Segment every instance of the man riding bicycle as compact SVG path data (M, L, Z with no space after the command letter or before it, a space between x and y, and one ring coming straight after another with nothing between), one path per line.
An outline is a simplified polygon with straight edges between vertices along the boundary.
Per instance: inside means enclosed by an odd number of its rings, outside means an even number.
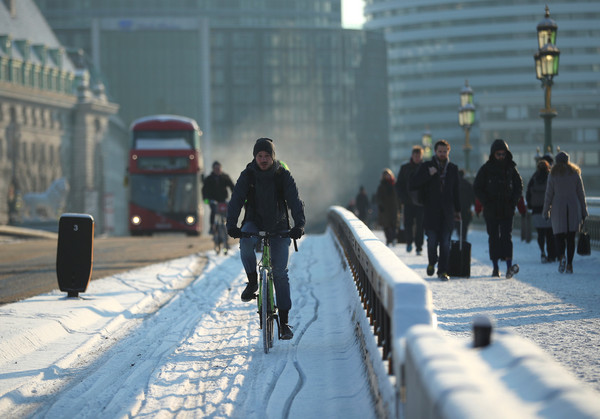
M202 193L204 199L210 206L210 225L211 233L214 233L213 229L215 217L217 210L217 204L220 203L226 202L229 195L228 188L233 192L234 185L229 175L223 172L221 164L217 161L215 161L212 166L212 173L203 180Z
M253 237L241 237L243 233L256 233L260 231L275 233L289 230L288 205L295 225L289 232L289 237L272 237L271 242L271 258L276 299L279 314L281 339L291 339L293 334L288 324L289 312L292 306L287 268L289 252L290 239L300 239L304 233L305 220L304 209L294 178L281 162L275 159L275 151L273 141L267 138L261 138L256 141L253 151L254 160L249 163L236 182L228 207L227 224L228 234L234 238L240 238L240 255L248 279L248 283L241 296L242 301L247 302L252 300L258 288L258 275L256 269L257 261L255 251L255 244L258 239ZM237 226L242 207L246 207L241 229Z

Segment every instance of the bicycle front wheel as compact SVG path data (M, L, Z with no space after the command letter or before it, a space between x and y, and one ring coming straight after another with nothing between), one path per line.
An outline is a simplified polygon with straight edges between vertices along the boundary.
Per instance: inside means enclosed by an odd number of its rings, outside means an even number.
M264 269L261 272L261 292L262 296L261 300L261 309L263 344L264 353L268 353L273 344L273 319L272 314L269 309L270 301L272 297L269 294L268 270Z

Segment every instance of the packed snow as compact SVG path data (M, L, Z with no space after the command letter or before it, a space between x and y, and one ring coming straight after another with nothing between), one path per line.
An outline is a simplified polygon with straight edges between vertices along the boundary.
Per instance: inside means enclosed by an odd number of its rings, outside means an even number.
M289 316L295 335L292 341L276 341L269 355L263 352L255 303L242 303L239 297L246 280L237 250L225 257L209 252L207 267L196 280L191 273L198 262L198 255L92 282L80 299L68 299L58 291L0 307L2 320L0 350L0 414L4 417L173 417L376 417L375 409L359 343L356 338L350 313L358 301L350 274L343 266L329 234L305 237L300 243L300 252L291 255L290 273L294 306Z
M4 417L278 417L332 417L367 418L378 416L351 314L359 303L349 272L344 269L329 233L304 237L298 253L291 253L290 270L293 303L290 319L295 335L291 341L276 341L269 355L263 352L255 303L242 303L239 296L246 282L237 249L225 257L208 252L94 281L78 300L57 291L0 307L0 414ZM491 268L487 255L487 235L475 230L468 235L473 247L471 278L443 282L426 276L426 255L407 254L404 244L392 248L399 258L426 280L431 288L439 328L456 341L471 339L471 321L477 313L493 317L496 327L510 329L536 343L587 386L600 391L600 295L597 276L598 254L574 259L574 275L558 274L556 264L540 264L537 244L514 240L516 260L522 270L512 279L490 278ZM208 260L200 275L199 263Z

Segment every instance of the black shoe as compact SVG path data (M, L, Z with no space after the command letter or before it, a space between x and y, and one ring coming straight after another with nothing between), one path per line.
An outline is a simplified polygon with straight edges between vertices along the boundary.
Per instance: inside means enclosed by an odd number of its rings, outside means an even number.
M445 273L438 273L438 278L442 281L448 281L450 278L448 274L444 272Z
M494 268L491 276L494 277L500 277L499 269L498 268Z
M567 263L565 272L569 274L572 274L573 272L573 268L572 264L568 264Z
M435 270L435 266L433 265L428 265L427 268L426 272L428 276L433 276Z
M518 264L514 264L508 269L506 273L506 277L507 279L511 279L513 276L519 272L519 266Z
M566 260L564 256L560 259L558 269L559 274L560 273L564 273L566 268Z
M542 252L541 257L541 263L544 264L549 262L549 260L546 255Z
M244 302L249 302L255 298L255 294L258 289L258 276L256 272L249 274L247 274L248 278L248 283L241 295L241 300Z
M290 326L284 323L281 323L280 328L280 339L283 340L289 340L293 338L293 333L291 330Z

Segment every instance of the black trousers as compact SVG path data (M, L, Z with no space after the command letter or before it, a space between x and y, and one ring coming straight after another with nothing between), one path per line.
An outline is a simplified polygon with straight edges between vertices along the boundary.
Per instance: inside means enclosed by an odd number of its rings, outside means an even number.
M501 219L489 218L485 219L487 228L490 258L492 261L496 261L500 259L505 260L512 260L513 256L512 230L513 226L513 216Z
M540 249L542 253L546 253L548 260L553 261L557 258L556 254L555 239L551 228L537 228L537 241Z
M560 233L554 235L555 239L557 255L560 258L565 256L565 247L566 249L566 256L568 264L572 264L573 259L575 251L575 240L576 232L570 232L566 233Z
M414 241L417 250L421 251L423 246L424 240L423 220L424 216L424 210L422 206L408 205L404 205L404 226L406 233L406 241L407 245L412 244Z

